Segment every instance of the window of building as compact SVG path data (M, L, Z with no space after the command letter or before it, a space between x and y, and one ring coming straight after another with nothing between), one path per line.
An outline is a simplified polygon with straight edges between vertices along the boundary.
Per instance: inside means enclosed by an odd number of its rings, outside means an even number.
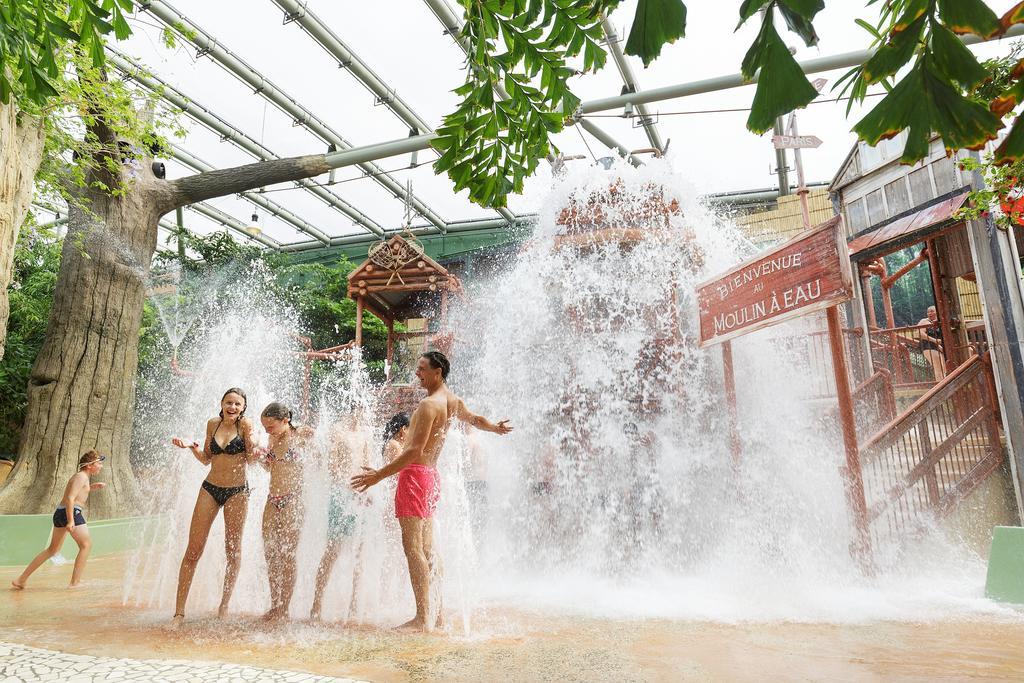
M925 166L910 173L909 178L911 194L911 202L916 206L924 203L932 199L936 196L933 189L930 173L928 166Z
M869 226L875 225L886 219L886 214L882 189L878 189L865 197L866 202Z
M862 198L851 202L847 206L847 218L849 225L849 232L855 233L865 229L869 226L868 218L865 206L865 200Z
M870 146L865 143L860 142L860 166L865 172L902 155L906 140L906 133L905 131L891 139L881 141L875 146Z
M906 178L902 177L892 182L887 184L884 189L889 216L893 216L908 210L911 206Z
M950 192L960 187L958 172L956 168L954 158L942 157L931 164L935 185L938 195L942 195Z

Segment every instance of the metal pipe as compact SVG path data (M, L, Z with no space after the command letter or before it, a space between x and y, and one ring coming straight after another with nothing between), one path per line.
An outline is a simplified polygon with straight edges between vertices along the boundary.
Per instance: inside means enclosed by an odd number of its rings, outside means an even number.
M445 0L425 0L425 2L445 28L445 33L449 34L466 55L469 55L470 45L468 39L461 36L462 22ZM635 167L643 164L642 160L628 153L628 148L615 141L613 137L592 122L584 128L611 149L619 151L626 150L624 154ZM504 100L510 99L509 94L500 83L495 86L495 92ZM572 115L576 112L566 112L567 115ZM595 131L600 133L600 138ZM549 157L549 161L554 160Z
M591 120L583 119L579 121L582 128L588 132L594 137L611 149L617 151L624 157L635 167L641 166L642 162L635 156L631 154L629 150L616 141L613 137L597 126Z
M805 228L811 228L808 200L807 196L809 191L806 185L802 160L802 153L800 148L794 148L794 163L797 175L798 193L801 206L802 216ZM794 111L790 115L789 126L792 134L795 138L799 136L796 112Z
M634 106L750 85L757 82L757 76L746 82L739 73L668 86L612 97L597 99L582 103L580 111L584 114L620 109L629 104ZM800 69L806 74L816 73L861 65L875 53L871 50L858 50L799 62ZM1009 29L1002 37L1012 37L1024 35L1024 24L1017 24ZM969 45L987 41L977 36L969 35L962 38L964 44Z
M326 245L330 243L330 237L288 209L256 192L246 191L240 195L254 204L259 206L297 229L314 237ZM215 170L213 166L193 155L176 144L171 144L171 155L180 162L198 172L205 172Z
M790 195L790 190L788 176L787 156L785 148L778 148L775 150L776 160L776 172L778 176L778 192L779 196ZM774 125L774 135L783 135L783 118L780 116L776 118Z
M327 164L332 168L362 164L369 160L378 159L401 155L429 148L431 141L437 137L437 133L428 133L416 136L351 148L336 152L328 153L325 157Z
M619 43L620 39L616 32L614 27L602 12L601 23L607 39L608 47L622 77L623 82L632 93L640 90L639 85L630 65ZM645 105L641 104L634 109L640 114L642 124L649 141L653 147L657 149L659 153L664 153L665 147L660 135Z
M271 0L285 12L286 21L291 21L297 24L332 56L337 60L340 67L346 69L399 118L418 133L431 133L435 129L421 117L390 87L318 17L303 3L292 0ZM511 221L516 215L506 208L499 208L498 213Z
M221 117L164 81L144 71L108 45L107 49L107 61L131 79L154 92L198 122L257 159L262 161L281 158L264 146L238 129ZM382 236L385 232L378 223L345 200L309 179L304 179L295 182L347 217L377 236Z
M346 140L311 111L300 104L239 57L219 44L215 39L187 17L162 0L150 0L144 7L149 12L217 62L221 66L254 89L257 94L275 105L301 125L340 150L351 148L352 144ZM441 217L375 164L368 162L360 165L361 170L397 197L409 201L424 218L434 224L443 234L446 223Z
M628 104L638 105L745 86L756 82L756 78L746 83L740 74L733 74L608 98L598 99L582 103L579 112L584 114L621 108ZM374 153L382 153L386 156L426 149L436 134L426 134L415 137L374 144L341 152L335 154L353 153L351 158L363 160L373 158ZM827 57L809 60L799 63L802 70L807 74L859 65L873 54L870 50L861 50ZM1007 31L1006 37L1024 35L1024 24L1017 24ZM425 0L432 9L436 6L448 8L444 0ZM981 38L967 36L963 42L968 45L983 42ZM455 27L461 27L457 19L453 19ZM447 28L450 24L443 20ZM448 14L453 16L449 7Z

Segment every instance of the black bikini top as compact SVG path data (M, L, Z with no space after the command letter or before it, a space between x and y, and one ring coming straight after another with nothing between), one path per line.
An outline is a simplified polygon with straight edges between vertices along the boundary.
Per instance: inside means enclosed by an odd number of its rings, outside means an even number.
M236 421L236 435L225 447L221 447L216 439L216 434L223 420L221 420L211 436L210 441L210 452L215 455L220 454L236 455L244 452L246 449L244 441L238 432L238 425Z

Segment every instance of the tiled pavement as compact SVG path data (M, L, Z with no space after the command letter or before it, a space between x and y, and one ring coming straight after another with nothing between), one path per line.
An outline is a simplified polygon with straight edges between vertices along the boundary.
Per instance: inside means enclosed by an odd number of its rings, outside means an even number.
M0 683L16 683L42 681L58 681L62 683L89 683L100 681L220 682L326 683L331 682L349 683L355 680L324 677L306 673L267 669L231 664L177 660L139 660L78 655L0 642Z

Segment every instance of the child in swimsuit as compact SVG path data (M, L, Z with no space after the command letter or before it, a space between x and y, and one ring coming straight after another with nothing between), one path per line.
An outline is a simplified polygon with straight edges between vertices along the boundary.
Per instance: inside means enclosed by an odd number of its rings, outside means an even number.
M85 503L91 491L105 488L105 483L90 483L90 477L99 473L106 457L91 449L80 458L78 470L68 481L61 503L56 509L53 516L53 529L49 546L36 556L17 579L11 582L12 587L19 590L24 589L28 578L47 560L54 556L61 550L67 534L71 534L79 548L74 567L69 588L79 587L91 546L91 541L82 507Z
M180 448L188 448L200 463L210 466L210 470L202 484L195 506L191 522L188 543L180 568L176 600L175 621L184 620L184 610L197 564L202 554L213 522L218 514L224 512L226 568L222 598L217 615L222 618L226 613L238 574L241 558L241 543L247 511L249 492L246 476L246 466L252 458L251 423L244 415L246 407L245 392L234 386L223 394L219 415L208 420L202 451L198 442L174 438L171 443Z
M355 555L355 562L349 608L349 619L353 617L360 576L359 548L354 539L357 523L356 505L365 504L365 500L357 501L348 484L348 478L365 466L369 466L369 455L372 436L355 414L335 425L332 431L327 465L330 483L330 499L328 509L328 526L327 543L318 569L310 618L316 620L321 619L323 595L335 564L342 550L346 549Z
M296 581L296 555L304 513L302 497L303 477L303 454L313 435L313 430L307 426L297 427L292 424L292 412L284 403L275 402L268 405L261 414L261 422L269 437L269 446L259 451L261 465L270 472L270 489L263 516L263 536L271 598L271 608L264 616L265 621L286 618Z

